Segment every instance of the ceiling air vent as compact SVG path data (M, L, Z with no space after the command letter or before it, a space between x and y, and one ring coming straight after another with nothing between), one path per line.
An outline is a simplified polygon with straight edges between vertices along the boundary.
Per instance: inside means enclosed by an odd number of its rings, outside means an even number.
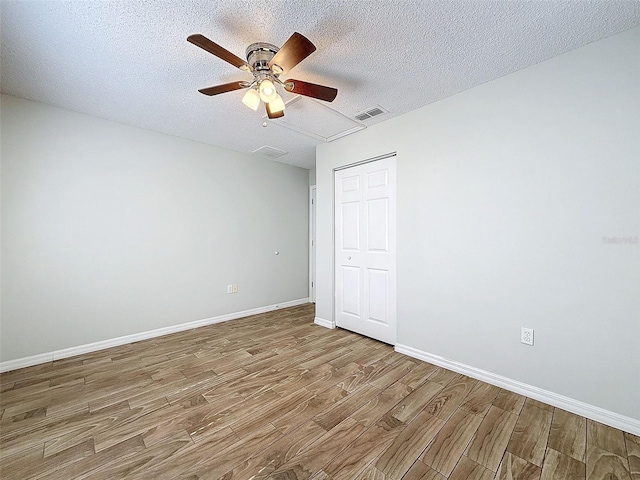
M387 113L389 112L379 106L375 106L370 108L355 115L354 118L360 121L364 121L376 116Z
M282 156L288 153L288 152L277 148L265 145L253 151L252 154L256 154L264 156L270 158L274 159Z

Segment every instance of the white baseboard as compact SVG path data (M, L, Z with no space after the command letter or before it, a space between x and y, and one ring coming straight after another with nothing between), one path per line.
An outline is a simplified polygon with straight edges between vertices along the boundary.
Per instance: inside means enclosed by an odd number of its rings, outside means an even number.
M309 303L309 298L295 300L222 315L214 317L161 328L101 341L55 351L7 361L0 363L0 373L27 367L100 350L183 331L253 315Z
M435 355L404 345L396 344L395 351L468 376L505 389L599 422L635 435L640 435L640 420L628 417L552 392L480 369Z
M314 320L314 323L323 327L331 329L334 329L336 326L334 322L316 316Z
M54 352L48 352L50 353L45 353L3 362L0 363L0 373L3 372L14 370L40 364L48 363L54 361Z

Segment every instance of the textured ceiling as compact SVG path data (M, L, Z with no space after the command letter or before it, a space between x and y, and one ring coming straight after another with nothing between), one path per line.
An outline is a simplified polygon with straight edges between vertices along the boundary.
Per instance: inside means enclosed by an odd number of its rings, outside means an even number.
M304 97L294 105L305 119L304 129L296 131L271 123L263 129L262 111L252 112L241 103L242 90L207 98L196 89L249 77L248 75L186 41L188 35L199 32L242 58L248 44L259 41L281 45L296 30L316 44L318 50L290 72L290 77L336 87L340 92L331 107L348 117L378 104L390 112L362 123L367 126L427 104L640 24L640 1L536 1L314 0L215 0L182 2L151 0L103 1L1 1L1 86L3 92L112 120L247 153L267 145L290 152L277 160L307 168L315 165L315 146L327 136L321 132L339 116ZM320 137L303 134L316 128ZM342 118L346 128L358 127Z

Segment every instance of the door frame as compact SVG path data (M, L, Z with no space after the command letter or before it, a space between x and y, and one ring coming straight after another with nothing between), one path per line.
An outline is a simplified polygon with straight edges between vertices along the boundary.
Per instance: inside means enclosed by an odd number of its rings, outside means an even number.
M393 157L397 157L397 150L391 152L351 163L339 166L332 169L332 236L332 295L332 317L330 325L324 325L330 328L337 328L337 312L338 304L337 300L336 263L336 219L335 215L336 199L335 183L336 177L336 172L361 165ZM397 311L397 279L393 287L396 291L396 340L397 338L397 328L398 324ZM396 278L397 276L397 252L398 248L397 241L397 230L396 233ZM397 206L397 172L396 174L396 208ZM397 159L396 161L396 173L397 171ZM397 216L397 207L396 209L396 218Z
M315 303L316 299L316 257L315 253L316 249L316 207L317 203L316 198L316 185L311 185L309 188L309 303Z

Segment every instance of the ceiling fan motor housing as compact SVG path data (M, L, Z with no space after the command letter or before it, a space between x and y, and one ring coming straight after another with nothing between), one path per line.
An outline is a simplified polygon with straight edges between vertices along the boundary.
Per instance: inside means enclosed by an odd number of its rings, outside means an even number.
M253 71L262 74L266 74L270 75L274 73L269 66L269 63L274 56L279 50L279 48L269 43L260 42L251 44L247 49L246 52L247 63L255 70Z

